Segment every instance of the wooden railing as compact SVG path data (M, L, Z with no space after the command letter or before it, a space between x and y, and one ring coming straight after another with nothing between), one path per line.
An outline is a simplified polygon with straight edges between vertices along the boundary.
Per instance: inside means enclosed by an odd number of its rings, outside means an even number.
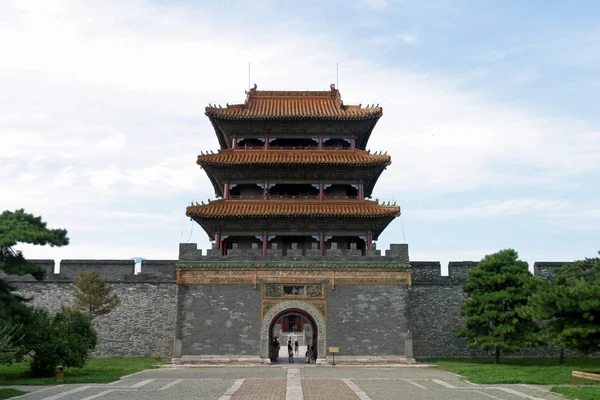
M269 194L269 200L319 200L319 194L300 194L296 195L280 194ZM265 198L261 195L230 195L229 198L232 199L255 199L259 200ZM358 196L327 196L327 195L323 198L328 199L358 199Z
M279 145L269 145L269 150L316 150L320 148L316 145L289 145L285 146ZM342 145L330 146L324 145L321 149L330 150L351 150L350 146L340 146ZM244 145L242 146L238 146L237 149L257 150L265 149L264 145Z

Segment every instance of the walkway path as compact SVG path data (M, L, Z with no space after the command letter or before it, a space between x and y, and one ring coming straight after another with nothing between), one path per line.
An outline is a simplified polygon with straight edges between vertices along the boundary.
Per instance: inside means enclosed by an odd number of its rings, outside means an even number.
M286 364L268 367L208 367L146 370L123 378L119 381L104 385L69 385L57 386L30 393L15 399L30 400L154 400L167 398L171 400L193 399L214 400L399 400L405 399L444 400L462 399L477 400L558 400L563 398L548 392L549 387L532 385L475 385L462 380L458 376L432 368L398 367L337 367L300 364Z

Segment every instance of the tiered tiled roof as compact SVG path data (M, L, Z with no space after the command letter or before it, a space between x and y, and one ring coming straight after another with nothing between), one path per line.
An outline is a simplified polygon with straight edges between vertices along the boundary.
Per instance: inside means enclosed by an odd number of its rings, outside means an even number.
M333 217L364 218L395 217L400 215L400 207L395 205L383 205L375 201L363 200L337 200L333 201L303 200L299 201L283 200L216 200L206 204L187 207L186 213L187 217L210 218L251 218L274 217Z
M363 150L240 150L226 149L214 154L204 154L198 156L197 163L202 166L224 166L247 165L276 166L312 165L331 166L386 166L391 164L391 157L387 155L375 154L371 154Z
M378 106L364 107L360 105L343 105L339 92L332 83L330 91L258 91L255 87L247 92L247 98L245 103L232 105L227 104L225 108L213 105L206 107L206 115L212 118L240 120L306 119L335 120L358 120L377 119L382 116L382 108Z

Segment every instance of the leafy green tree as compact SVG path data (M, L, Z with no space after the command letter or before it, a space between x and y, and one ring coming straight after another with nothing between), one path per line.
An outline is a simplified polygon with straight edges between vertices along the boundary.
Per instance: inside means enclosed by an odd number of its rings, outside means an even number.
M98 337L89 318L79 311L62 311L54 315L43 309L35 309L32 314L34 321L25 327L25 345L32 357L31 370L34 376L52 376L57 365L80 368L84 366L90 353L96 346Z
M107 314L120 305L120 300L116 293L112 293L113 289L111 285L101 278L97 270L90 270L81 274L74 282L76 287L74 295L74 309L82 312L88 316L93 321L96 317Z
M518 253L510 248L484 257L475 268L468 271L467 276L467 281L461 288L470 297L461 307L459 315L465 317L465 326L454 333L459 337L463 337L467 339L469 347L485 350L493 350L495 355L494 363L499 363L501 352L511 353L519 350L524 347L540 344L539 327L532 318L520 314L520 309L527 305L528 298L533 289L533 277L529 272L527 263L518 259Z
M63 246L69 243L66 229L48 229L40 217L35 217L21 209L14 211L5 211L0 214L0 270L7 274L21 276L30 274L39 280L44 277L44 269L27 261L21 251L16 250L15 246L19 243L24 243L38 245ZM12 292L16 289L4 279L0 278L0 326L5 326L13 323L17 324L25 322L29 311L25 298Z
M584 354L589 354L600 350L600 258L596 257L577 261L555 269L554 274L550 279L539 279L537 283L537 290L530 298L529 305L522 313L542 321L543 332L551 343L563 349L575 350Z
M0 365L5 364L10 364L15 361L21 358L23 349L22 345L16 343L20 342L18 335L21 327L19 326L5 326L0 329Z

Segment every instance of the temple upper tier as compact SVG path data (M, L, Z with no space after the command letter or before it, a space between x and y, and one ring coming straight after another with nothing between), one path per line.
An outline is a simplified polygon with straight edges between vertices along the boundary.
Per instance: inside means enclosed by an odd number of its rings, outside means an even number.
M358 148L364 149L377 120L384 114L380 106L344 105L339 92L332 84L329 91L260 91L255 87L246 92L247 96L245 103L222 106L209 105L206 109L206 114L212 123L222 148L236 147L241 140L261 138L268 143L268 138L275 136L280 139L298 137L320 139L322 143L332 139L346 139ZM256 126L255 121L261 121L259 130ZM291 121L301 121L301 123L288 123Z

